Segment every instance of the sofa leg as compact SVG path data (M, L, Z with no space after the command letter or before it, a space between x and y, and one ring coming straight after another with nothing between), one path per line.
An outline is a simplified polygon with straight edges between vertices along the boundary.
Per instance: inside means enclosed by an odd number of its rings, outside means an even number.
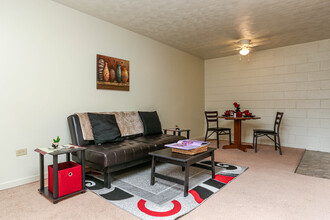
M111 188L111 173L109 173L105 171L104 174L104 186L107 188Z

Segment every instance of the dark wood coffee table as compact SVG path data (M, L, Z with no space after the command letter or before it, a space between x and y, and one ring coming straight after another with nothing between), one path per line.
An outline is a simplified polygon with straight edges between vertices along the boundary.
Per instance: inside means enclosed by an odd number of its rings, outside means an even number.
M168 148L148 153L152 156L151 180L151 185L155 185L155 177L176 183L184 186L184 194L185 198L188 194L189 180L189 166L195 166L201 168L207 169L212 171L212 178L216 177L215 176L214 155L215 148L208 147L207 151L194 155L188 155L177 153L172 152L171 148ZM181 166L185 173L184 180L179 179L169 176L164 175L159 173L156 173L155 170L156 161L169 163L176 165ZM203 164L197 163L206 158L211 156L211 166Z

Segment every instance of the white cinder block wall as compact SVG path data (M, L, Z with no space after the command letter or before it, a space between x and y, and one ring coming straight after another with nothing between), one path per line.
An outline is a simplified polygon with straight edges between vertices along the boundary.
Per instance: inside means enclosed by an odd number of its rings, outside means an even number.
M240 103L242 110L248 109L263 119L252 121L244 121L242 127L242 140L248 142L252 142L252 128L273 128L274 118L277 111L284 111L284 118L280 130L282 146L302 148L330 152L330 39L257 52L251 52L249 60L245 57L241 61L238 55L228 57L205 60L205 110L217 110L221 113L228 109L234 109L232 104L235 100ZM221 119L221 126L228 126L233 128L233 122ZM263 143L272 143L263 138Z

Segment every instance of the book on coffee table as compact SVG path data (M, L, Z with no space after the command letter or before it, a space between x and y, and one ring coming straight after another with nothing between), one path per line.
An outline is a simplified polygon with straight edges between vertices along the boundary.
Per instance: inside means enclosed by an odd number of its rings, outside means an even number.
M192 150L201 147L207 146L211 143L207 142L194 140L186 139L185 140L181 140L176 143L168 144L167 144L163 146L168 147L183 150Z

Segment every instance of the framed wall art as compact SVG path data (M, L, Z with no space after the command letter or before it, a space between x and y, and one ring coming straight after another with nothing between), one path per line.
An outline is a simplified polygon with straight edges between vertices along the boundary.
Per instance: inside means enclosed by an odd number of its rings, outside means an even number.
M130 74L129 65L129 61L127 60L120 59L102 55L97 54L97 69L96 73L97 79L97 89L121 90L125 91L129 91Z

